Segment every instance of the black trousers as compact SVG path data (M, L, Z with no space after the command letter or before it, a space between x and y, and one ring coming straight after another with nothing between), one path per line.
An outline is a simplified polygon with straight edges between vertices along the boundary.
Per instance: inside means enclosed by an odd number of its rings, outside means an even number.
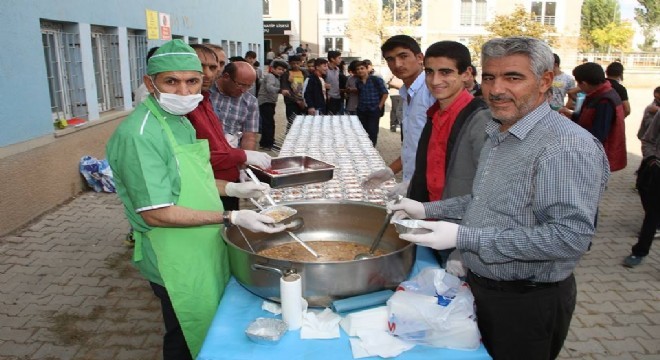
M379 131L380 111L362 111L358 110L357 115L363 127L367 133L374 147L376 146Z
M188 347L179 322L177 318L168 294L166 288L153 282L149 282L154 293L161 301L162 313L166 330L163 342L163 360L192 360L192 356Z
M330 115L340 115L341 113L341 108L343 99L339 98L328 98L327 105L327 113Z
M477 321L484 345L491 356L496 360L547 360L554 359L558 356L568 332L570 323L576 302L576 283L573 275L562 281L553 284L535 283L523 281L496 281L477 276L470 271L468 275L468 282L475 298Z
M274 117L275 113L275 103L265 103L258 106L261 118L261 138L259 144L262 147L270 148L274 145L275 123Z
M650 164L650 161L645 161L638 171L637 187L645 214L641 229L638 237L638 241L632 248L632 254L641 257L648 255L657 229L660 224L660 167Z
M300 107L296 102L289 101L285 101L285 109L287 121L287 125L286 132L287 134L294 120L296 115L305 115L306 113L305 109Z

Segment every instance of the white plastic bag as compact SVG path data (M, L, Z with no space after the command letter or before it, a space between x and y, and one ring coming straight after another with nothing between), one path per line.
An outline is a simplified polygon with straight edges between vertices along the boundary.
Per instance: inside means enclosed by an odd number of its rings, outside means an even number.
M479 347L481 338L477 325L474 310L474 298L467 284L461 282L457 278L441 269L425 269L414 278L401 284L402 291L398 291L387 301L388 311L388 324L390 333L406 341L430 346L457 349L475 349Z

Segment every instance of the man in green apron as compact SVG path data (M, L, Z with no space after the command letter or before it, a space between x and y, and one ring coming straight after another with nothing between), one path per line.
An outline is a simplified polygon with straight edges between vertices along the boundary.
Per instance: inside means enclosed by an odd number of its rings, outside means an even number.
M273 219L250 210L224 212L219 196L259 197L270 188L265 184L233 183L214 179L209 160L209 148L206 140L197 140L195 130L184 115L193 110L201 100L202 71L201 64L194 50L180 40L173 40L161 46L148 62L147 74L143 80L151 95L134 110L119 126L107 144L107 156L115 177L117 192L124 205L125 212L134 231L135 243L133 262L150 283L155 295L160 298L166 330L163 349L165 359L190 359L197 356L230 276L226 247L221 237L221 227L236 224L254 232L276 232L284 230L283 225L273 226Z

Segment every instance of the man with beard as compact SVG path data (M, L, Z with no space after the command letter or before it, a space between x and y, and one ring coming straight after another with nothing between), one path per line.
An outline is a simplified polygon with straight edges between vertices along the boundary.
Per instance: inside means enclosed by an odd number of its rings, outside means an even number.
M538 39L524 37L494 38L482 46L482 92L494 118L486 126L487 138L482 150L471 194L424 204L406 198L398 204L388 204L388 211L399 211L393 219L405 216L420 219L463 218L460 225L444 221L420 221L421 226L433 231L426 234L402 234L402 239L436 249L458 248L469 270L467 278L475 299L477 321L484 345L493 359L553 359L557 357L566 338L576 302L577 291L573 271L587 248L595 231L594 222L598 205L610 174L606 155L599 140L575 123L568 121L550 108L547 99L553 80L553 57L549 45Z

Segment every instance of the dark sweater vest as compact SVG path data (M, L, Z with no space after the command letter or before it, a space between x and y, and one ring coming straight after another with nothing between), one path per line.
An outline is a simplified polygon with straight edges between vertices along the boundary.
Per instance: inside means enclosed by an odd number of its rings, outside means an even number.
M616 171L625 168L627 164L627 157L624 120L625 116L621 99L608 81L601 85L593 92L587 95L582 106L578 120L578 124L589 131L591 131L596 120L596 105L603 102L609 102L615 110L615 116L608 135L603 144L604 149L607 156L611 171Z
M415 170L410 182L408 198L422 202L429 202L429 197L426 174L427 172L427 155L432 129L432 118L434 113L439 110L439 104L436 102L427 112L427 121L423 130L420 136L416 156ZM448 169L454 147L457 137L464 125L470 121L477 110L487 108L486 103L480 98L474 98L460 111L452 127L448 140L445 161L445 169Z

